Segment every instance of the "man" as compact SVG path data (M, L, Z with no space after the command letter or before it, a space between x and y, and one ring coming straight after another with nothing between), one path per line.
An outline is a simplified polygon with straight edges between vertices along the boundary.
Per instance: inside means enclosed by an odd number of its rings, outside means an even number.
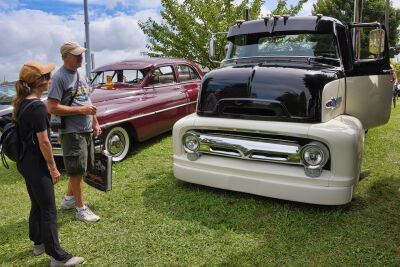
M68 188L66 194L62 200L61 209L76 209L76 219L91 222L100 220L100 217L94 214L83 200L82 187L82 179L88 167L92 166L94 162L94 150L92 134L99 135L101 132L96 116L96 107L92 105L89 95L89 88L83 76L78 73L78 68L82 67L82 62L83 58L82 54L86 49L78 45L78 43L68 41L61 46L60 50L64 63L62 67L54 74L48 95L48 110L50 114L62 116L66 127L59 129L63 152L63 158L66 171L69 178Z

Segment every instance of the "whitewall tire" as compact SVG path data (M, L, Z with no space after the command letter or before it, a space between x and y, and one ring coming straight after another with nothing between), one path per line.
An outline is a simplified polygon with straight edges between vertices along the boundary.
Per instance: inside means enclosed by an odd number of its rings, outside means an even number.
M129 151L131 144L130 138L128 133L125 128L117 126L108 131L105 141L105 150L111 155L114 162L118 162L123 160L127 155Z

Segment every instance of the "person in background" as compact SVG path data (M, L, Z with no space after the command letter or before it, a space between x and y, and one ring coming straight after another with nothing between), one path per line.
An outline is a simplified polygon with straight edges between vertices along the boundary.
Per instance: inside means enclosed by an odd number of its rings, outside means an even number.
M394 71L394 67L391 63L390 67L393 69L393 97L397 97L395 98L398 99L398 96L400 92L399 91L399 83L397 75L395 69Z
M95 222L100 220L100 217L93 213L88 207L88 203L83 201L82 183L82 179L87 170L93 166L94 162L94 155L93 134L98 135L102 132L96 117L96 108L91 102L89 95L89 88L83 76L79 74L78 70L82 65L82 54L86 49L80 46L75 42L68 41L61 46L60 51L64 63L62 67L54 74L48 95L48 107L49 113L62 116L65 124L65 128L59 130L63 154L64 165L69 179L67 191L61 202L61 209L76 209L76 219L87 222Z
M51 257L50 266L72 266L84 262L84 259L80 257L74 257L62 249L59 242L57 226L57 213L55 201L54 186L60 178L60 174L57 168L53 157L51 144L48 137L49 133L49 123L47 115L47 108L40 99L43 92L48 90L51 80L51 72L56 66L52 63L45 66L37 62L33 61L25 64L20 71L19 78L15 85L16 95L12 100L13 110L13 119L16 120L19 126L19 133L21 138L24 142L25 147L22 159L16 163L19 171L25 179L27 189L31 202L31 209L29 219L29 238L34 242L33 249L33 255L38 256L45 252ZM26 109L18 119L19 111L26 107ZM31 103L28 107L25 106Z

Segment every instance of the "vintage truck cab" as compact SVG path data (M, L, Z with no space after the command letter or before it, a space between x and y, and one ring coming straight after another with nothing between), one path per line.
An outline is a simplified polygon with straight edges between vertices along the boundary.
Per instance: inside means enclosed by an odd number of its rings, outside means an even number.
M202 79L196 113L182 118L173 126L174 174L180 180L203 185L287 200L326 205L341 205L351 201L355 187L359 180L366 130L386 123L390 118L392 90L392 72L389 61L388 45L385 28L379 23L354 23L346 26L335 18L320 15L303 17L276 16L250 21L240 21L228 31L229 49L221 67L206 74Z

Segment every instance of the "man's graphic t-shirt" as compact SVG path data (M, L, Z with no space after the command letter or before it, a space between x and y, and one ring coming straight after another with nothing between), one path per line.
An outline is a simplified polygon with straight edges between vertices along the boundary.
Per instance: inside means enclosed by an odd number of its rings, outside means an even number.
M49 89L48 98L58 99L62 105L68 105L73 95L74 97L71 106L83 106L92 105L89 95L90 90L85 80L83 75L75 71L70 70L62 66L54 75L52 78L52 82ZM92 115L87 115L79 114L81 115L67 116L63 117L65 124L65 129L61 129L59 130L61 134L66 133L77 133L92 132Z

